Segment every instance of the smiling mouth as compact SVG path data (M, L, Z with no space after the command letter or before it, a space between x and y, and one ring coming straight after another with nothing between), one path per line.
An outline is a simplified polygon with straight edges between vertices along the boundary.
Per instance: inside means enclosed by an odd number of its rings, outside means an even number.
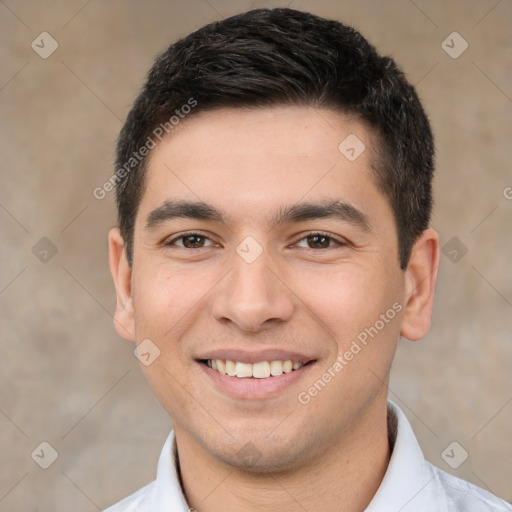
M253 363L244 363L230 360L218 359L199 360L200 362L222 375L239 378L246 378L263 379L278 376L298 370L305 366L315 361L305 361L293 362L290 360L280 360L264 361Z

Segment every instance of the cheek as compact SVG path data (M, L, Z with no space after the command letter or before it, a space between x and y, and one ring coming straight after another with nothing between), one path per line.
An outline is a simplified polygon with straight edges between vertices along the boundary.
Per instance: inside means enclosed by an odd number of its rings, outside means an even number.
M182 417L184 413L193 416L195 406L190 404L190 395L184 391L190 384L190 379L194 368L185 351L180 349L180 340L196 320L196 308L201 307L208 284L205 274L194 271L167 265L149 265L138 269L137 278L133 284L133 296L136 326L136 337L139 342L147 338L154 342L160 352L154 361L148 365L141 364L141 368L155 396L172 417Z
M397 280L381 271L375 270L375 266L346 265L337 267L336 272L330 271L316 272L309 282L305 280L296 281L297 293L316 319L329 334L329 338L332 342L331 356L326 363L326 368L333 364L337 357L343 357L343 373L346 377L350 376L354 384L372 377L369 367L378 375L386 373L395 351L400 329L400 313L402 308Z
M178 329L182 319L193 313L194 307L198 305L208 288L203 276L197 272L188 272L181 269L176 269L170 266L157 265L152 268L140 269L133 287L133 296L136 324L137 339L153 336L157 339L173 335L174 329Z
M319 271L311 272L309 278L296 280L296 288L301 299L315 314L336 338L345 338L356 334L370 322L375 322L389 293L385 288L385 284L379 281L369 268L352 265L339 265L334 272L332 268Z

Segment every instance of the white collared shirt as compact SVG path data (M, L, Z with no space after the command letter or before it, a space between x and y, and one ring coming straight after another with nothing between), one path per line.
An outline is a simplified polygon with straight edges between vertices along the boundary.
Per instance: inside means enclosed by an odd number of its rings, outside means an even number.
M512 505L470 483L455 477L443 471L426 461L408 421L403 412L392 402L388 400L388 426L391 433L392 453L387 470L379 488L367 508L365 512L512 512ZM187 512L191 510L186 501L178 478L176 464L176 448L174 434L172 430L164 445L158 464L156 480L103 512Z

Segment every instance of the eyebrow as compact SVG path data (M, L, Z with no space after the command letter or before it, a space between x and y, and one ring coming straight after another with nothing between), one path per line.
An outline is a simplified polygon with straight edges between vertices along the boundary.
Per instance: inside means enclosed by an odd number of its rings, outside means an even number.
M280 208L270 219L270 225L274 227L285 224L317 219L322 218L330 218L349 223L358 227L365 231L370 231L370 223L366 215L358 209L348 203L337 200L332 200L316 203L300 203ZM226 224L227 216L223 211L207 203L199 201L167 200L147 215L145 229L150 230L155 228L166 222L180 218L195 219L205 221L211 221Z

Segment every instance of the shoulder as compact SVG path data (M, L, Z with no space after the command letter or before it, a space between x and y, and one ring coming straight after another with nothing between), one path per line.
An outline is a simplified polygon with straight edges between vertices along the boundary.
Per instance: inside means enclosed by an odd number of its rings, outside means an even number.
M155 482L151 482L134 493L108 508L102 512L145 512L150 510L152 493Z
M448 510L456 512L512 512L512 505L508 503L487 491L469 482L449 474L427 462L433 480L437 480L437 486L438 498L447 503Z

